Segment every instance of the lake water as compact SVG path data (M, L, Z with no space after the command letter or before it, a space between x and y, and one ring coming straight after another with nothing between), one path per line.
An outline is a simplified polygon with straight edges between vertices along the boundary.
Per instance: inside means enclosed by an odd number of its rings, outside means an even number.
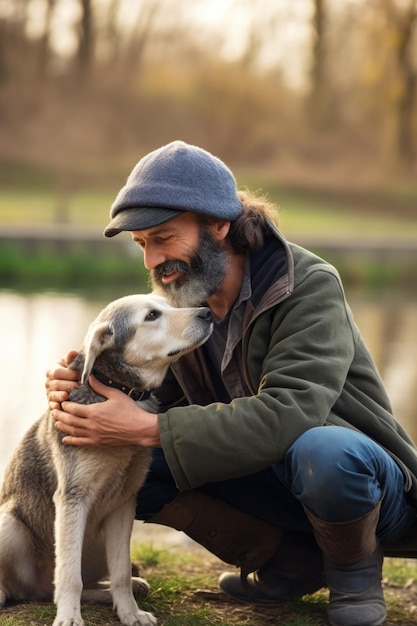
M2 436L0 440L0 478L13 449L31 423L41 416L47 406L44 386L45 372L72 348L80 348L87 327L107 301L90 301L74 295L62 295L50 293L27 295L11 292L0 292L0 346L2 358L1 365L0 421ZM398 418L417 442L417 404L415 400L417 385L417 302L398 298L390 300L373 300L352 296L350 303L358 323L378 366L394 406Z

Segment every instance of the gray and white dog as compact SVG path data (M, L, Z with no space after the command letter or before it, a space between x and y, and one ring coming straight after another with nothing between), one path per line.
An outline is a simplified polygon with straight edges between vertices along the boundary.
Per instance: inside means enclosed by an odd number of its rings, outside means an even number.
M56 600L57 612L53 626L82 626L80 599L84 588L97 586L92 597L98 601L106 601L98 582L109 576L112 601L121 623L127 626L152 626L157 623L153 615L138 608L132 590L130 539L134 518L136 494L144 482L150 461L150 450L134 445L108 448L64 446L61 442L63 435L56 428L48 410L30 429L14 453L6 471L0 495L0 607L4 606L7 600ZM160 296L150 294L128 296L115 301L104 308L89 328L83 347L72 366L81 372L81 386L70 394L71 401L87 404L105 400L87 385L91 372L108 385L121 389L136 399L161 384L170 363L205 342L212 331L211 315L208 308L173 308ZM135 584L146 588L147 582L137 579Z

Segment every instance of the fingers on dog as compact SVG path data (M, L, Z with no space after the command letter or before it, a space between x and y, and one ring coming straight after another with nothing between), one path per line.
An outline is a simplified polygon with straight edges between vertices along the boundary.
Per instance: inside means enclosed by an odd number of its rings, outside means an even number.
M71 350L60 361L60 365L67 367L72 363L78 354L78 350Z
M68 401L68 392L62 391L49 391L48 394L48 405L50 410L62 408L61 407L61 403L66 401L67 399Z

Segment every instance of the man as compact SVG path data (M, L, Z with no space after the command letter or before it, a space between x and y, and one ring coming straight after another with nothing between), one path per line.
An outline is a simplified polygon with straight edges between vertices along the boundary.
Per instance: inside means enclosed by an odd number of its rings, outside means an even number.
M273 208L267 202L237 190L233 174L221 160L199 148L177 140L143 157L133 170L111 208L111 220L104 233L108 238L128 230L143 252L145 267L150 271L153 288L178 306L209 305L216 327L208 343L175 363L163 385L153 393L154 408L141 406L122 393L91 379L92 387L108 399L105 403L82 406L67 401L67 392L77 383L74 372L61 367L49 372L46 385L57 428L66 433L63 444L83 446L113 446L128 442L154 448L153 462L147 482L137 497L137 518L181 529L227 562L241 566L243 574L223 573L219 584L225 593L244 602L272 604L314 592L325 584L330 590L328 615L331 626L377 626L385 621L386 610L381 583L383 548L404 537L417 517L417 448L395 418L381 380L345 300L339 276L333 267L308 251L287 242L276 226Z

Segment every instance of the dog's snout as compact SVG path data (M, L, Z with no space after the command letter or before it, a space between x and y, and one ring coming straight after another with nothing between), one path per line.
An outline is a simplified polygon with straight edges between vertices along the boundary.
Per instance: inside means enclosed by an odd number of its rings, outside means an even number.
M200 309L197 315L197 317L207 321L211 321L211 312L209 308L207 307Z

